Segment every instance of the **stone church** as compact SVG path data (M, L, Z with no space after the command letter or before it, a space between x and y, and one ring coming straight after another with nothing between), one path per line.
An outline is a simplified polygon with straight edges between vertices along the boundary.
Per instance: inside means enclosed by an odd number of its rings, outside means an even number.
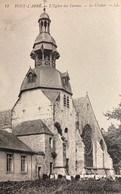
M33 49L30 55L35 64L35 68L30 68L26 74L21 86L18 100L16 102L11 110L1 112L0 117L0 180L22 180L35 179L40 177L44 174L58 174L75 176L76 175L92 174L109 175L113 174L113 169L112 160L108 154L106 145L91 105L88 95L75 99L72 98L73 93L72 92L70 82L70 78L68 72L63 73L56 69L56 65L57 61L60 57L55 40L50 33L50 27L51 21L49 16L44 9L44 11L40 16L38 21L39 25L39 34L34 42Z

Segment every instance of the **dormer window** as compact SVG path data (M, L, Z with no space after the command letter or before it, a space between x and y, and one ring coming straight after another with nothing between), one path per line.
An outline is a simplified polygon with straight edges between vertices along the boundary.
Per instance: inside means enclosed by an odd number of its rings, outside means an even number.
M63 77L63 79L64 85L68 85L68 80L70 79L66 76L67 77Z
M68 128L65 128L65 131L63 132L68 133Z
M28 75L28 81L29 83L34 82L35 82L35 76L34 73L33 75L31 71Z

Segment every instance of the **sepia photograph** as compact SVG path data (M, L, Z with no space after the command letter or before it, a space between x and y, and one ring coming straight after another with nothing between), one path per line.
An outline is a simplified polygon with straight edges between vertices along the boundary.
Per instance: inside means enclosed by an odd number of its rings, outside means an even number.
M21 194L33 193L40 194L55 194L59 193L94 194L114 194L121 193L121 1L119 0L58 0L0 0L0 58L1 62L0 67L0 85L1 89L0 96L0 193Z

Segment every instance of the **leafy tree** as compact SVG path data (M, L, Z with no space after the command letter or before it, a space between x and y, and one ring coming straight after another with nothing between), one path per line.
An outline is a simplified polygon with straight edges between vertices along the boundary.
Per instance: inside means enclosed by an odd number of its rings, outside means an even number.
M119 170L119 169L121 166L121 103L111 112L112 111L108 111L105 115L109 121L109 119L114 119L118 121L119 121L119 125L117 125L117 127L113 124L112 123L110 127L109 125L108 131L104 133L104 137L107 145L108 151L113 160L114 168L117 174Z

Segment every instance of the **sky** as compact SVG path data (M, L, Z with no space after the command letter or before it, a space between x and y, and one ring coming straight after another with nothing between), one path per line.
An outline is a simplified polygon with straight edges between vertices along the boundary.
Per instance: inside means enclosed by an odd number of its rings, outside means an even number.
M50 17L51 21L50 31L57 44L60 57L57 61L57 69L62 72L68 71L70 77L70 81L73 93L73 98L84 97L87 91L95 114L101 128L107 129L110 123L106 119L103 113L105 113L109 110L113 110L120 102L121 88L121 2L118 0L110 0L110 2L101 0L100 3L96 0L48 0L46 3L46 10ZM34 61L29 57L35 40L39 32L38 20L40 15L43 11L43 0L20 0L22 1L14 0L1 0L0 3L0 67L0 111L12 108L17 100L19 93L21 84L29 68L34 66Z

